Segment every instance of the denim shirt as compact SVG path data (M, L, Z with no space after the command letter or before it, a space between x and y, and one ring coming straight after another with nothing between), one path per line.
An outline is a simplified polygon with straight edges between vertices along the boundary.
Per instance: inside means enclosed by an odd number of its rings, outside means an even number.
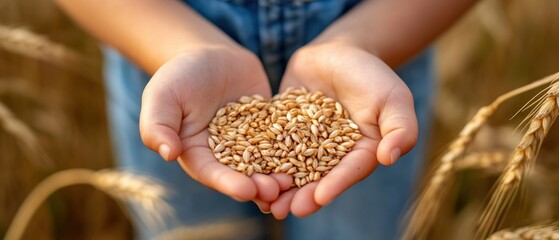
M396 72L406 83L414 95L415 107L420 129L418 143L415 149L390 168L379 167L370 177L355 185L330 204L306 219L287 218L285 236L290 239L396 239L400 218L411 195L420 168L422 151L428 128L430 95L433 90L432 57L431 51L425 51L400 68ZM233 225L247 218L262 218L250 203L240 204L212 190L205 188L188 177L178 165L166 163L142 144L138 128L142 92L150 77L118 52L109 48L104 48L106 89L110 128L118 167L144 173L156 178L174 193L168 201L176 208L179 224L191 226L216 222L231 221ZM356 0L183 0L188 5L239 43L259 56L264 66L275 93L277 88L290 56L300 47L311 41L327 27L360 2ZM135 217L133 221L140 238L150 239L170 229L151 229L145 226L142 220ZM231 239L250 239L246 237L232 235ZM132 206L133 211L142 211L138 208ZM174 228L178 225L171 225L167 228Z
M279 87L279 83L290 56L300 47L311 41L329 25L359 2L355 0L337 0L331 1L307 0L185 0L191 7L222 30L236 41L259 56L264 66L275 94Z

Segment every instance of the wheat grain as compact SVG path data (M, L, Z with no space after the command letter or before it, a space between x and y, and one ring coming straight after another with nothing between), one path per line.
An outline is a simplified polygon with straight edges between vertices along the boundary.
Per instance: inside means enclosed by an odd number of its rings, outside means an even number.
M266 102L261 96L241 97L237 103L230 103L218 110L208 127L211 135L208 139L208 145L220 163L228 165L233 169L250 176L255 172L264 174L277 173L287 173L293 175L295 185L299 187L324 177L353 147L356 140L361 137L358 127L353 121L349 120L347 111L337 102L319 92L309 93L305 88L299 89L290 89L280 95L275 95L271 102ZM231 136L231 140L226 139ZM233 161L237 159L242 161Z
M155 224L161 224L164 218L174 219L174 210L164 201L167 191L162 187L149 178L129 173L112 170L103 170L96 172L86 169L70 169L55 173L45 179L37 185L23 202L16 214L5 235L5 239L21 239L26 228L33 215L46 199L56 191L62 188L74 185L83 184L91 185L117 199L137 204L143 209L140 215L143 221L151 227Z
M427 234L433 225L442 202L451 186L454 180L455 164L456 160L463 156L466 149L470 144L479 130L499 106L505 101L515 96L543 85L554 81L559 78L559 73L555 73L525 86L513 90L498 97L495 101L488 105L481 108L465 126L461 131L457 139L454 140L448 149L436 163L433 171L430 175L427 183L410 210L409 221L403 235L403 239L423 239L427 238Z
M522 139L513 153L504 171L501 175L498 181L495 189L480 219L480 226L476 234L476 239L484 239L492 232L496 229L510 206L523 180L531 171L542 142L559 113L559 82L555 82L547 92L537 110L531 118L529 126Z

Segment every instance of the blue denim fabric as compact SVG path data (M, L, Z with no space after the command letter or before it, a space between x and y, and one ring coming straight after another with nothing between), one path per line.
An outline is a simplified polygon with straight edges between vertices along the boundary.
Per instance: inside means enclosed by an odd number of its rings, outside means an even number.
M158 234L180 225L197 226L219 222L238 222L249 218L261 224L255 224L251 230L239 229L239 231L252 231L257 228L262 232L267 232L265 219L252 203L239 203L194 181L175 163L167 163L141 143L138 127L142 91L151 78L113 49L105 48L105 70L110 128L118 165L123 169L130 170L153 176L174 192L169 201L176 209L179 222L160 229L150 229L138 218L134 219L139 239L151 239ZM301 219L289 217L285 225L285 236L290 239L396 239L402 214L411 195L421 164L429 119L430 92L432 92L432 51L426 51L396 71L414 93L415 106L420 128L419 142L413 151L405 156L392 167L379 167L371 176L353 187L329 205L310 217ZM329 25L357 4L356 0L185 0L191 7L224 31L236 41L257 54L261 58L275 93L289 57L296 49L310 41ZM243 237L231 235L231 239L247 239Z

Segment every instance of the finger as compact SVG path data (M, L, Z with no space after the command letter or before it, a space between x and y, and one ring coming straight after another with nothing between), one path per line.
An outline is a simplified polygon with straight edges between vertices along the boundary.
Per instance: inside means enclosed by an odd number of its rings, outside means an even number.
M314 194L314 198L316 203L322 206L329 204L332 200L353 185L370 175L378 165L378 163L375 158L376 142L368 138L363 138L357 142L353 150L349 153L323 178L319 181Z
M268 175L270 176L276 180L279 186L280 191L285 191L289 189L290 189L293 184L293 177L287 174L283 173L275 173Z
M216 190L233 198L239 201L248 201L256 198L257 192L256 186L253 180L247 176L233 170L227 166L222 164L217 161L211 151L206 146L192 146L185 151L179 158L179 162L183 168L192 178L206 186Z
M149 85L145 88L142 98L140 117L140 133L143 143L150 149L159 153L164 160L171 161L177 158L182 150L180 138L178 134L182 119L182 114L180 106L171 98L172 94L167 94L165 90Z
M314 193L318 184L317 182L313 182L301 187L294 196L292 201L290 207L292 214L298 217L304 217L309 215L319 210L322 206L318 205L315 201L314 197Z
M384 165L393 165L399 157L411 150L417 141L418 131L417 121L414 109L413 98L407 87L402 87L399 92L392 94L382 109L379 118L379 123L382 139L378 147L377 154L378 161Z
M270 208L271 204L268 202L257 199L254 199L253 201L257 206L261 212L265 214L269 214L270 212Z
M256 185L257 191L257 198L267 202L271 202L276 200L279 195L280 189L278 182L273 178L268 175L260 174L256 173L251 176L252 179Z
M292 199L295 194L299 189L294 188L286 192L282 193L276 201L271 204L271 211L273 215L277 220L281 220L285 219L288 215L290 211L290 207Z

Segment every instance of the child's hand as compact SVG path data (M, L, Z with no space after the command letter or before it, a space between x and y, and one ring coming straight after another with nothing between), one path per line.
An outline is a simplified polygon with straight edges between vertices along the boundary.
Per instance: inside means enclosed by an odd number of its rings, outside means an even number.
M276 199L281 191L289 188L292 180L278 176L268 176L260 174L255 174L250 178L233 170L217 161L208 145L209 134L207 127L217 110L229 102L236 101L240 96L259 94L267 98L271 95L270 87L267 78L257 57L244 49L228 47L211 47L189 50L165 63L154 75L145 89L143 94L140 121L140 131L142 139L149 148L158 152L165 159L169 161L178 158L183 169L194 179L207 186L241 201L253 200L264 202L270 202Z
M325 44L314 46L310 45L302 48L296 52L290 60L281 87L282 91L289 87L305 86L311 91L321 91L339 101L348 111L352 120L357 123L363 136L356 144L351 152L325 177L318 182L308 184L300 189L292 189L282 194L271 206L271 210L276 218L284 219L290 211L297 216L307 216L317 211L354 184L371 174L377 166L379 162L384 165L391 165L403 154L409 151L415 145L418 132L412 96L406 85L390 68L374 55L360 49L343 45Z

